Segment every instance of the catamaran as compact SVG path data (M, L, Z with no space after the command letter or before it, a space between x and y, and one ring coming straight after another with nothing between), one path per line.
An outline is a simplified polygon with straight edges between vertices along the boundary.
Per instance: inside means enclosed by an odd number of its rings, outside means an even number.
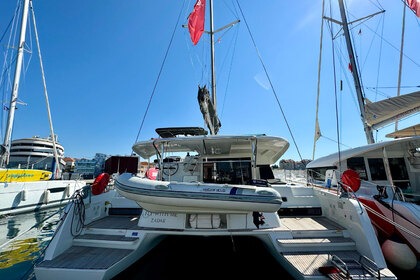
M420 91L410 92L374 102L369 102L365 95L366 86L362 83L362 78L358 56L354 49L350 28L351 24L356 24L363 20L384 13L383 11L349 22L343 0L338 0L342 21L334 20L330 17L325 17L329 22L340 23L346 42L349 63L359 106L361 119L368 144L353 148L341 149L329 155L317 158L307 165L308 176L311 184L335 189L343 187L341 177L351 171L352 183L350 189L367 210L377 233L384 254L387 261L399 269L410 271L420 271L420 132L418 124L385 135L395 139L376 142L373 132L391 123L397 123L401 119L418 114L420 107ZM318 126L316 132L316 139L321 134ZM415 6L419 1L406 1ZM341 141L346 140L341 137Z
M180 236L190 239L195 237L216 238L227 238L233 242L245 237L260 241L281 267L296 279L356 278L361 279L396 279L395 275L388 269L368 214L359 202L344 192L340 194L324 189L285 183L275 178L271 168L288 149L289 143L285 138L253 133L242 135L218 134L220 126L213 95L210 99L203 87L199 87L198 97L209 132L203 128L186 126L157 128L155 137L133 144L132 151L148 161L156 174L150 178L136 174L124 173L115 178L114 189L102 188L103 192L95 195L88 191L81 192L67 208L64 216L42 259L34 268L37 280L52 279L109 279L117 277L134 266L166 238ZM209 8L205 9L207 1L198 0L189 18L190 31L193 43L197 43L195 31L204 31L204 14L207 9L212 19L213 1L208 1ZM217 254L210 268L208 263L204 264L206 269L217 269L223 277L226 270L252 270L245 267L229 267L228 263L217 262ZM181 269L183 277L190 272L188 262ZM212 38L214 34L212 26L207 33ZM205 254L199 247L196 253Z

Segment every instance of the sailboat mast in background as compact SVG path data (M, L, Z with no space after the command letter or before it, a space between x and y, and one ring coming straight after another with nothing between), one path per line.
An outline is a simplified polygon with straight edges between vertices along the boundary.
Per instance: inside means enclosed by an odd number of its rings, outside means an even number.
M11 140L14 120L14 116L17 102L20 79L23 60L24 49L26 34L27 21L28 17L29 5L29 0L25 0L23 6L23 10L21 22L21 28L20 32L18 49L14 77L12 93L8 110L8 116L5 136L4 139L2 153L1 166L6 166L9 161Z
M366 137L368 143L374 143L372 128L366 123L365 106L364 108L365 101L357 65L352 44L345 10L343 0L338 0L339 4L340 12L342 20L343 31L345 36L347 49L349 54L350 64L349 66L353 76L358 101L360 110L361 117Z

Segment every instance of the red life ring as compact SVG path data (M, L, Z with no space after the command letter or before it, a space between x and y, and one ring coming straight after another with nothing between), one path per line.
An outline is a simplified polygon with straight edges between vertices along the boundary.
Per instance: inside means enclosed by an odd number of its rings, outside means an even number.
M110 177L108 173L100 173L95 179L91 187L93 196L94 195L98 195L104 192L105 189L109 182Z
M356 192L359 190L361 183L360 177L358 173L356 171L349 169L345 171L344 171L341 177L342 182L343 184L343 188L347 191L353 190L351 191Z

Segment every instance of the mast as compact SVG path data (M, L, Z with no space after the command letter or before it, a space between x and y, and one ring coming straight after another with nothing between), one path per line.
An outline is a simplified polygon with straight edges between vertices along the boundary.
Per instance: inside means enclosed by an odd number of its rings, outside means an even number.
M398 77L397 92L397 96L400 96L401 82L402 73L403 53L404 43L405 25L406 9L406 5L402 5L403 7L403 17L402 22L401 41L400 49L399 66ZM397 120L395 122L395 131L399 130L398 129L398 117Z
M9 162L11 139L14 121L14 117L18 95L19 84L23 60L24 49L26 34L27 21L28 17L29 3L30 0L24 0L21 23L21 27L19 41L16 63L12 93L9 106L9 110L6 129L6 132L3 144L5 152L2 156L1 165L6 166Z
M366 121L365 108L365 102L363 94L357 66L349 31L347 19L343 2L343 0L338 0L339 4L342 21L343 30L346 41L347 48L352 68L352 72L360 110L362 123L363 123L365 133L368 144L374 143L373 133L371 127L367 125Z
M209 28L210 30L206 32L210 35L210 52L211 74L211 85L209 90L206 89L206 86L202 87L199 86L198 97L198 102L202 113L204 118L205 123L209 129L211 135L216 135L221 125L220 121L217 115L216 83L215 64L214 38L214 34L220 31L230 27L234 25L239 22L239 19L218 29L214 31L213 14L213 1L209 0ZM207 3L203 0L197 0L197 4L204 4Z
M34 10L32 5L32 1L30 1L30 7L32 12L32 16L37 46L39 59L40 63L40 69L42 74L42 78L46 103L48 117L50 128L51 138L53 146L53 151L54 157L56 164L55 170L52 170L54 175L53 175L56 180L58 178L56 177L61 177L61 171L60 162L58 156L57 148L56 143L58 142L56 138L56 136L54 132L51 114L49 103L48 93L46 83L41 53L37 28Z
M211 81L212 85L211 86L211 93L212 101L216 115L217 115L217 105L216 100L217 102L216 95L216 83L215 68L214 47L214 34L213 13L213 1L209 0L210 23L210 42L211 62Z

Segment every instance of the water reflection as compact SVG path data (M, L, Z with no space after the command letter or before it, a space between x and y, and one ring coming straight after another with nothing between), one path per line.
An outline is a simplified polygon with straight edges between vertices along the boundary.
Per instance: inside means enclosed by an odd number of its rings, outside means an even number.
M36 262L51 238L58 223L63 208L53 208L51 209L29 213L6 216L0 217L0 279L34 279L33 272L34 263Z

